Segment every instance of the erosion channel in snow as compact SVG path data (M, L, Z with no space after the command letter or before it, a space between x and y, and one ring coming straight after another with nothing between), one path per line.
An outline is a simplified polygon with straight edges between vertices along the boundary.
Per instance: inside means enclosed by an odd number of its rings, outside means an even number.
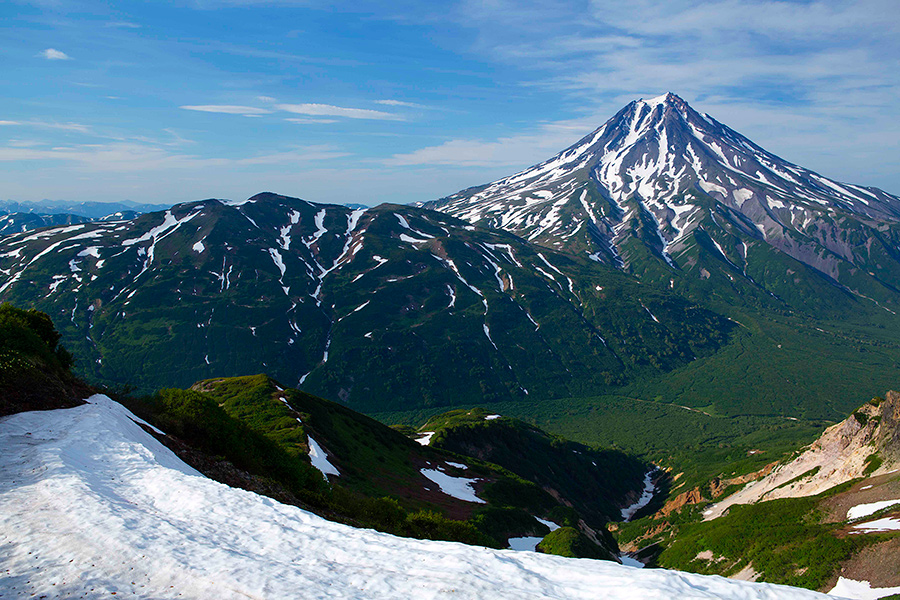
M643 571L607 562L480 548L456 543L412 540L330 522L298 508L209 480L190 468L135 423L129 413L103 396L94 396L89 404L72 409L22 413L0 420L0 586L4 598L42 596L68 598L183 598L285 598L434 599L439 598L596 599L676 598L707 599L809 599L826 597L806 590L654 569Z

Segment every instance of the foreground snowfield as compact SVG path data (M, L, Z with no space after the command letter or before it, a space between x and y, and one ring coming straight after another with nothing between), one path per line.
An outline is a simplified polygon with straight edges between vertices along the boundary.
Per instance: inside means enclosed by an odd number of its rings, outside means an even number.
M38 596L61 597L148 598L358 598L362 599L501 598L709 599L810 599L827 597L805 590L660 570L641 570L606 562L477 548L455 543L409 540L329 522L298 508L211 481L190 468L133 422L126 410L102 396L94 396L91 404L71 409L17 414L0 421L0 597L9 598Z

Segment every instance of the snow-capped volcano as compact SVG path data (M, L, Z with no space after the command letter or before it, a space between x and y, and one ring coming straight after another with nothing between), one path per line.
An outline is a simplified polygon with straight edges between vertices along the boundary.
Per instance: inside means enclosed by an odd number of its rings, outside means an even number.
M510 230L533 241L553 247L591 253L596 259L632 268L636 253L628 244L635 238L672 267L684 268L686 261L679 261L677 256L693 244L692 232L703 231L733 269L746 276L747 246L758 240L839 280L837 260L845 260L862 267L853 236L848 236L844 217L850 217L854 227L875 223L895 225L900 221L900 199L876 188L840 183L777 157L710 116L698 113L677 95L670 93L651 99L633 101L595 131L551 159L509 177L424 205L483 225ZM719 233L736 237L730 241Z

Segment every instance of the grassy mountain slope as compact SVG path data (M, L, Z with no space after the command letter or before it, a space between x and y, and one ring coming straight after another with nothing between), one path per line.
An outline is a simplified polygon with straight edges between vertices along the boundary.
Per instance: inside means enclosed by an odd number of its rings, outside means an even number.
M632 503L643 486L643 476L651 466L621 451L600 450L551 435L520 420L491 414L481 408L448 412L430 419L420 430L434 432L430 446L498 464L524 478L537 483L555 497L564 499L566 504L572 507L593 527L602 527L606 522L621 520L621 508Z
M534 519L534 515L581 527L593 538L591 556L610 557L616 553L616 545L605 529L605 516L587 503L569 508L574 487L556 486L563 490L562 495L547 487L537 471L524 473L506 469L480 457L416 443L404 435L348 408L293 389L285 389L267 376L260 376L206 380L194 385L192 392L208 398L229 416L278 445L283 452L308 465L309 438L313 438L341 474L330 478L331 487L327 492L333 510L347 512L347 506L363 505L363 512L382 516L393 505L400 514L414 515L436 510L441 516L433 519L449 528L463 524L503 547L508 537L550 533L546 526ZM596 471L610 477L613 465L620 467L615 480L592 489L595 502L614 511L640 488L644 464L621 453L589 451L596 460L604 461L600 468L580 465L582 477ZM471 480L475 491L486 503L481 505L444 494L422 471L433 469L449 476ZM531 457L549 464L555 457L541 455L542 448L534 448ZM583 447L555 439L558 446ZM405 531L397 525L393 531ZM546 434L533 433L546 439Z
M59 342L61 337L48 316L35 310L22 310L5 303L0 306L0 416L27 410L39 410L75 406L90 393L90 388L70 373L72 357Z

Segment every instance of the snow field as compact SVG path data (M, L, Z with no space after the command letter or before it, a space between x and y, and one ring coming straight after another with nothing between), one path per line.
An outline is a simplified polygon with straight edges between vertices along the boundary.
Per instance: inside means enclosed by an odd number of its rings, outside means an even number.
M644 486L641 497L636 502L629 506L621 509L622 520L626 522L630 520L639 510L647 505L652 499L655 492L655 485L652 480L657 469L653 469L645 474L644 481Z
M857 600L876 600L883 597L895 594L900 593L900 587L882 588L872 588L868 581L857 581L840 577L834 588L828 592L829 595L834 596L849 598Z
M473 485L479 480L460 477L454 477L434 469L421 469L421 473L428 479L439 486L441 492L457 499L469 502L485 504L487 502L476 496Z
M857 519L871 515L883 509L896 505L900 505L900 499L882 501L857 505L850 508L847 513L847 519Z
M339 470L329 461L326 453L311 436L307 436L309 444L309 455L312 465L321 472L327 480L329 475L341 476Z
M484 549L456 543L412 540L330 522L298 508L211 481L194 471L133 422L126 411L113 408L108 400L93 398L98 403L65 410L23 413L0 419L0 584L4 597L55 597L118 598L268 598L436 599L440 598L595 599L683 599L798 600L826 597L806 590L659 570L640 571L609 562Z
M883 518L853 526L855 527L853 528L861 531L859 532L866 533L884 532L895 531L900 531L900 520L893 518Z

